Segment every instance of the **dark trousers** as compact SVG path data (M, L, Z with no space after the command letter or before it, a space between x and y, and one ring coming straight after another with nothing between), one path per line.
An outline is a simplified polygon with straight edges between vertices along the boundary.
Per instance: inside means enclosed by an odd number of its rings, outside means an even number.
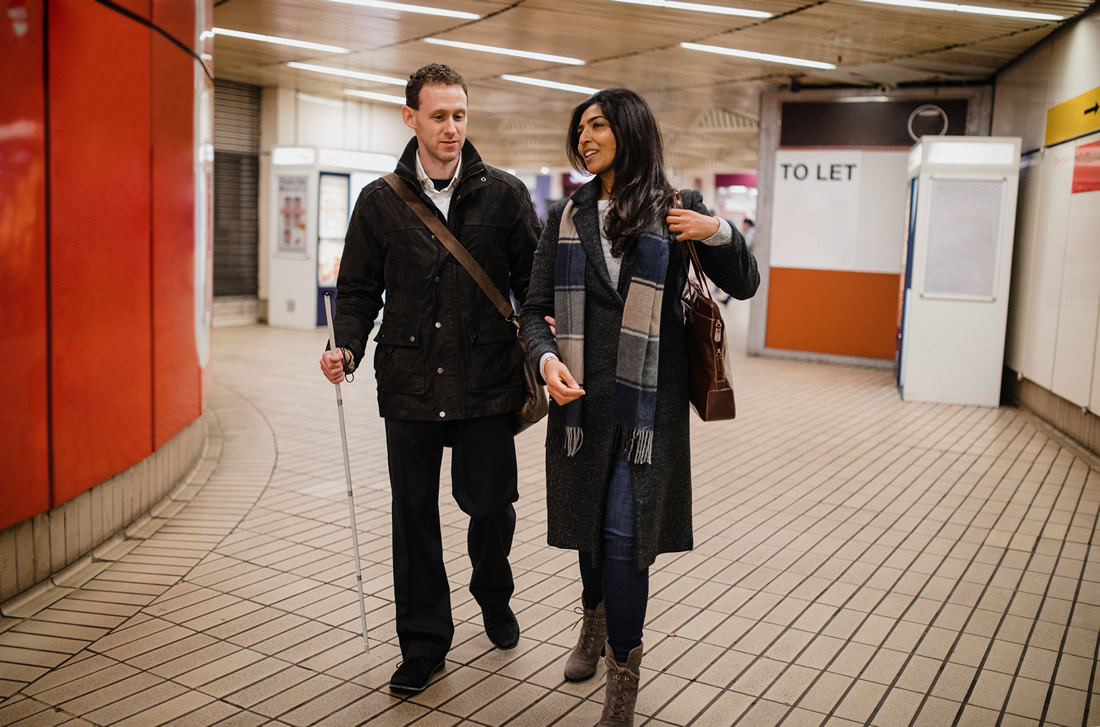
M512 504L518 499L515 449L510 414L494 416L448 422L385 420L392 503L394 580L397 630L403 657L421 656L440 660L450 648L454 632L447 574L444 565L438 501L441 462L444 446L452 446L452 492L460 508L470 517L467 545L472 567L470 590L484 612L506 607L514 589L508 557L517 519Z
M596 564L591 553L580 552L579 559L585 608L594 608L600 601L604 602L607 622L608 640L618 661L625 663L630 651L641 644L649 591L649 579L648 568L639 570L633 564L633 543L635 528L633 513L633 489L629 463L618 456L611 467L602 533L602 563Z

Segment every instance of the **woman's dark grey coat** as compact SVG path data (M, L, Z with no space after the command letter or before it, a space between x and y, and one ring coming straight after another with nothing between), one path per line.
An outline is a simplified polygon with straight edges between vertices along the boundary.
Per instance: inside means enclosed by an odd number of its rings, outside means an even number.
M609 471L611 461L612 403L621 320L633 264L633 250L624 257L617 290L612 287L600 242L597 202L600 189L598 178L579 189L572 198L575 206L574 222L586 254L584 443L579 452L571 458L549 447L546 453L548 544L598 554ZM683 312L679 294L685 286L686 276L678 249L670 253L664 293L660 338L658 385L652 465L631 465L634 496L634 558L637 568L648 567L658 554L692 549L688 379ZM551 207L535 257L528 295L521 314L521 331L529 356L536 366L545 352L559 353L544 316L554 316L554 268L561 215L565 204L564 200ZM734 230L731 244L716 247L695 244L705 272L715 284L738 299L752 297L760 281L757 266L740 233ZM683 190L683 207L710 215L697 191Z

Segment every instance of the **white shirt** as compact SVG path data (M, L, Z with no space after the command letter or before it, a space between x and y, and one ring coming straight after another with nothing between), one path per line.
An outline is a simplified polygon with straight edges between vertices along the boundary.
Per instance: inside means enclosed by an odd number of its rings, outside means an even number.
M416 174L424 192L446 219L449 211L449 206L461 172L462 162L460 156L453 176L449 184L442 190L436 190L435 185L423 166L418 151L416 155Z

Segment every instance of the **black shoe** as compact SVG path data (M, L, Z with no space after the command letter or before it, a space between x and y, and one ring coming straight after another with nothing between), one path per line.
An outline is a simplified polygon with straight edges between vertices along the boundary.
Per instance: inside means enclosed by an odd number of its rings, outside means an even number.
M443 657L437 660L419 656L413 656L400 663L390 680L389 687L394 690L409 692L420 692L427 687L433 675L443 667L444 663Z
M520 632L518 623L515 616L509 607L505 606L503 609L491 611L483 611L483 620L487 636L494 646L502 650L509 650L517 647Z

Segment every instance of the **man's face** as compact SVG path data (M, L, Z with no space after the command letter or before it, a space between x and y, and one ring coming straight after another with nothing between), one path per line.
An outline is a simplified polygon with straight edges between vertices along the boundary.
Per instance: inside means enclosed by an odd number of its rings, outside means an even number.
M420 152L428 157L424 162L433 161L440 166L448 166L460 156L466 136L467 114L467 97L461 86L450 86L431 84L421 88L419 95L419 109L413 109L407 105L402 108L404 123L415 131Z

